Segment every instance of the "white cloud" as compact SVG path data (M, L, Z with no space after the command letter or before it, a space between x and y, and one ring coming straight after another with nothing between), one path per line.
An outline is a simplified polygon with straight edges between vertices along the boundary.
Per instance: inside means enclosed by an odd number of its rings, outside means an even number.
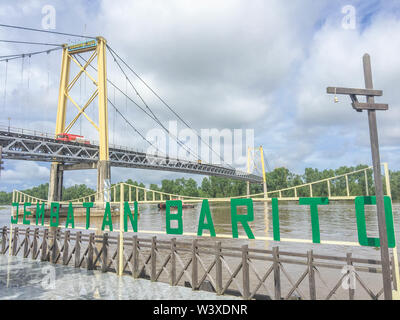
M1 173L1 184L11 184L31 186L35 186L38 181L47 181L49 178L50 170L46 167L39 164L35 162L22 161L18 161L12 162L10 161L6 163L5 169ZM14 164L13 168L8 168L8 165L12 163Z
M326 87L331 86L364 88L362 58L365 52L371 54L374 82L375 88L384 90L384 96L376 100L385 103L389 103L390 111L377 113L381 147L396 145L400 138L400 132L397 128L400 117L400 107L397 84L400 79L400 62L397 54L400 50L400 39L394 35L400 33L400 20L394 16L382 13L377 15L372 19L371 24L362 31L359 28L353 31L345 30L330 20L316 33L310 46L308 58L303 62L298 76L296 93L297 101L295 128L291 131L297 135L300 131L305 144L314 145L325 141L333 152L339 143L345 138L348 144L342 157L337 157L335 162L328 159L324 162L321 149L315 148L311 153L311 158L318 159L311 163L320 167L327 167L327 161L335 166L340 166L339 160L347 163L350 159L356 164L369 159L369 143L368 122L366 113L360 114L352 110L350 98L346 96L339 96L340 104L334 104L332 95L326 95ZM382 159L388 158L391 154L383 148L382 153ZM393 163L392 166L398 167L398 163Z

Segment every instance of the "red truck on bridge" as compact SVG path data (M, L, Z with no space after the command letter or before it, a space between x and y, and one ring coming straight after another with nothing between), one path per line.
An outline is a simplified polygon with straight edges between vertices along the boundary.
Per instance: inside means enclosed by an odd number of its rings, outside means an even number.
M90 141L85 139L84 138L83 136L66 133L60 133L62 134L58 134L56 138L57 141L74 142L80 143L88 145L90 144Z

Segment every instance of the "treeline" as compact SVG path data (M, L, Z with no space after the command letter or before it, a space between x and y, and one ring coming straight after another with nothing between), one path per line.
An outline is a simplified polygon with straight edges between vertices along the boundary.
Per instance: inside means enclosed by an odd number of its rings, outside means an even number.
M63 200L68 201L66 200L76 199L80 197L89 195L95 193L96 191L90 188L83 184L79 185L75 185L68 188L63 187ZM50 184L46 183L30 189L24 190L20 190L23 192L34 197L42 199L47 199L48 197L49 185ZM4 192L0 192L0 204L11 204L12 200L12 192L8 193Z
M161 185L152 184L148 187L152 190L179 195L212 198L232 197L246 195L247 186L246 182L219 177L208 177L203 179L200 185L192 178L186 179L182 178L174 180L162 180ZM317 169L307 168L302 175L293 173L285 168L278 168L273 171L266 174L268 191L280 190L345 174L366 168L368 166L362 165L355 167L342 167L335 170L326 170L320 171ZM362 172L348 176L349 190L351 195L356 195L367 194L374 195L373 175L372 170L368 170L366 175ZM63 189L63 200L67 201L92 194L96 191L83 184ZM344 196L347 194L346 185L346 177L333 180L330 184L331 196ZM393 200L400 200L400 171L390 171L391 188ZM22 191L28 194L43 199L47 199L49 184L43 184L37 187ZM327 183L321 183L313 186L313 196L328 196L328 187ZM12 200L12 193L0 192L0 204L10 204ZM263 193L263 189L262 185L256 184L250 184L251 194ZM311 195L309 187L304 187L297 190L297 195L307 197ZM128 179L125 183L145 187L145 184ZM283 196L294 196L294 190L281 192ZM144 196L142 191L139 195L141 200ZM271 197L278 196L278 193L270 195ZM382 182L386 193L386 187L384 181Z

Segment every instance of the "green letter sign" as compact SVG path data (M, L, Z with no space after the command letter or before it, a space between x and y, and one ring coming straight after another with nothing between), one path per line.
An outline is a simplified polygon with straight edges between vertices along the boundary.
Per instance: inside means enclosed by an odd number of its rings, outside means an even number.
M128 216L130 221L134 232L137 232L138 212L138 204L136 200L134 203L134 217L133 217L130 209L129 202L125 202L124 205L124 231L127 232L128 232Z
M29 202L25 202L24 205L24 209L23 224L28 225L30 225L30 220L27 220L27 216L31 215L31 212L27 210L27 207L31 206L31 203Z
M17 224L18 222L18 215L19 207L19 203L12 203L12 206L15 207L16 207L16 218L14 219L12 214L11 216L11 223L13 224Z
M71 227L74 228L74 213L72 204L70 201L69 206L66 220L66 224L65 228L68 228L69 224L71 224Z
M231 199L231 214L232 232L233 238L239 238L238 229L238 223L241 223L249 239L255 239L250 227L249 227L248 223L254 220L253 202L252 199ZM237 215L237 206L247 206L247 215Z
M366 225L365 212L365 205L376 205L376 196L371 197L357 197L355 200L356 217L357 221L358 236L359 242L361 246L380 247L380 238L371 238L367 237ZM393 222L393 216L392 211L391 198L385 195L384 200L385 216L387 232L388 244L388 248L395 248L395 238Z
M37 204L36 211L36 225L40 224L39 223L39 219L41 218L41 223L42 227L44 225L45 211L45 203L42 203L41 206L38 202Z
M273 233L274 241L280 241L280 231L279 212L278 200L277 198L273 198L272 201L272 211L273 229Z
M114 231L113 230L112 218L111 214L110 203L108 202L107 201L105 211L104 213L102 227L102 231L104 231L106 224L109 228L110 232ZM122 227L121 225L120 228Z
M166 228L167 234L180 235L184 234L183 233L182 211L182 201L178 200L174 201L166 201ZM170 224L172 220L174 220L178 221L178 225L177 228L171 228ZM171 214L170 212L170 208L172 207L176 207L178 212L176 213L178 214Z
M90 209L95 205L91 202L87 202L89 203L83 203L83 207L86 208L86 229L89 229L90 225Z
M320 231L319 222L318 209L318 205L328 205L329 203L329 199L327 198L300 198L299 200L299 204L302 205L310 205L311 218L313 243L315 243L319 244L320 242Z
M58 227L59 225L59 214L60 204L58 203L51 203L50 212L50 227ZM55 222L54 220L55 217Z
M209 206L208 200L203 200L200 214L199 219L197 236L202 236L203 232L203 230L209 230L211 237L216 237L216 234L211 214Z

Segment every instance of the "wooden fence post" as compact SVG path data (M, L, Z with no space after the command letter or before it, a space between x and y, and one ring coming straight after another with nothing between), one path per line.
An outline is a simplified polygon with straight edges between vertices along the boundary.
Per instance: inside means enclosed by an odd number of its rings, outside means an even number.
M87 269L89 270L93 270L94 268L93 259L94 249L95 239L95 235L94 233L90 233L89 238L88 248L87 259Z
M76 232L75 247L75 251L74 264L75 268L79 268L80 264L80 256L81 238L82 233L83 232L80 231Z
M64 243L63 248L64 246L63 253L63 265L67 265L68 264L69 250L70 232L70 230L66 230L64 233Z
M120 200L119 221L119 228L118 249L118 270L117 274L122 277L124 266L124 201L125 203L124 194L124 183L120 183Z
M273 250L273 260L274 280L274 286L275 296L275 300L281 300L281 290L280 271L279 252L279 247L274 247Z
M355 276L351 274L353 271L352 254L353 253L347 253L346 257L348 270L349 290L349 300L354 300L355 293L355 289L353 288L352 287L352 282L351 284L352 279L351 276Z
M216 291L217 295L221 295L222 293L223 288L222 285L222 269L221 250L221 242L217 241L219 242L216 242L215 252L216 268Z
M192 284L192 290L198 290L198 272L197 245L197 239L194 239L192 243Z
M25 231L24 248L24 250L23 257L26 258L28 257L29 247L30 228L26 228Z
M103 235L102 244L102 265L101 270L103 273L107 272L108 268L108 233L104 233Z
M2 242L1 253L4 254L5 254L6 249L7 233L7 228L5 225L2 229Z
M243 299L248 300L250 296L250 285L249 272L248 253L248 245L243 245L242 248L242 271L243 291Z
M58 229L54 229L53 232L53 244L51 252L51 263L55 264L56 262L57 257L58 249L57 239Z
M151 281L154 282L156 278L156 237L152 237L151 246Z
M12 255L15 256L16 256L17 251L18 239L19 228L17 227L15 227L14 230L13 242L12 251Z
M46 261L47 259L47 243L48 233L48 229L44 229L42 244L41 257L41 261Z
M135 234L135 236L133 236L133 276L134 278L138 278L139 276L139 261L138 242L138 238Z
M175 253L176 249L176 238L172 238L174 239L171 239L171 243L170 247L171 251L171 263L170 268L171 266L170 273L170 284L171 286L175 286L176 284L176 257Z
M397 291L398 290L397 287L397 282L395 268L395 262L394 255L392 255L391 258L391 264L392 278L393 290Z
M31 256L32 259L36 259L38 247L38 240L39 232L39 228L35 228L33 236L33 240Z
M316 300L316 292L315 273L313 263L313 252L312 250L307 252L308 262L308 266L309 284L310 296L310 300Z

